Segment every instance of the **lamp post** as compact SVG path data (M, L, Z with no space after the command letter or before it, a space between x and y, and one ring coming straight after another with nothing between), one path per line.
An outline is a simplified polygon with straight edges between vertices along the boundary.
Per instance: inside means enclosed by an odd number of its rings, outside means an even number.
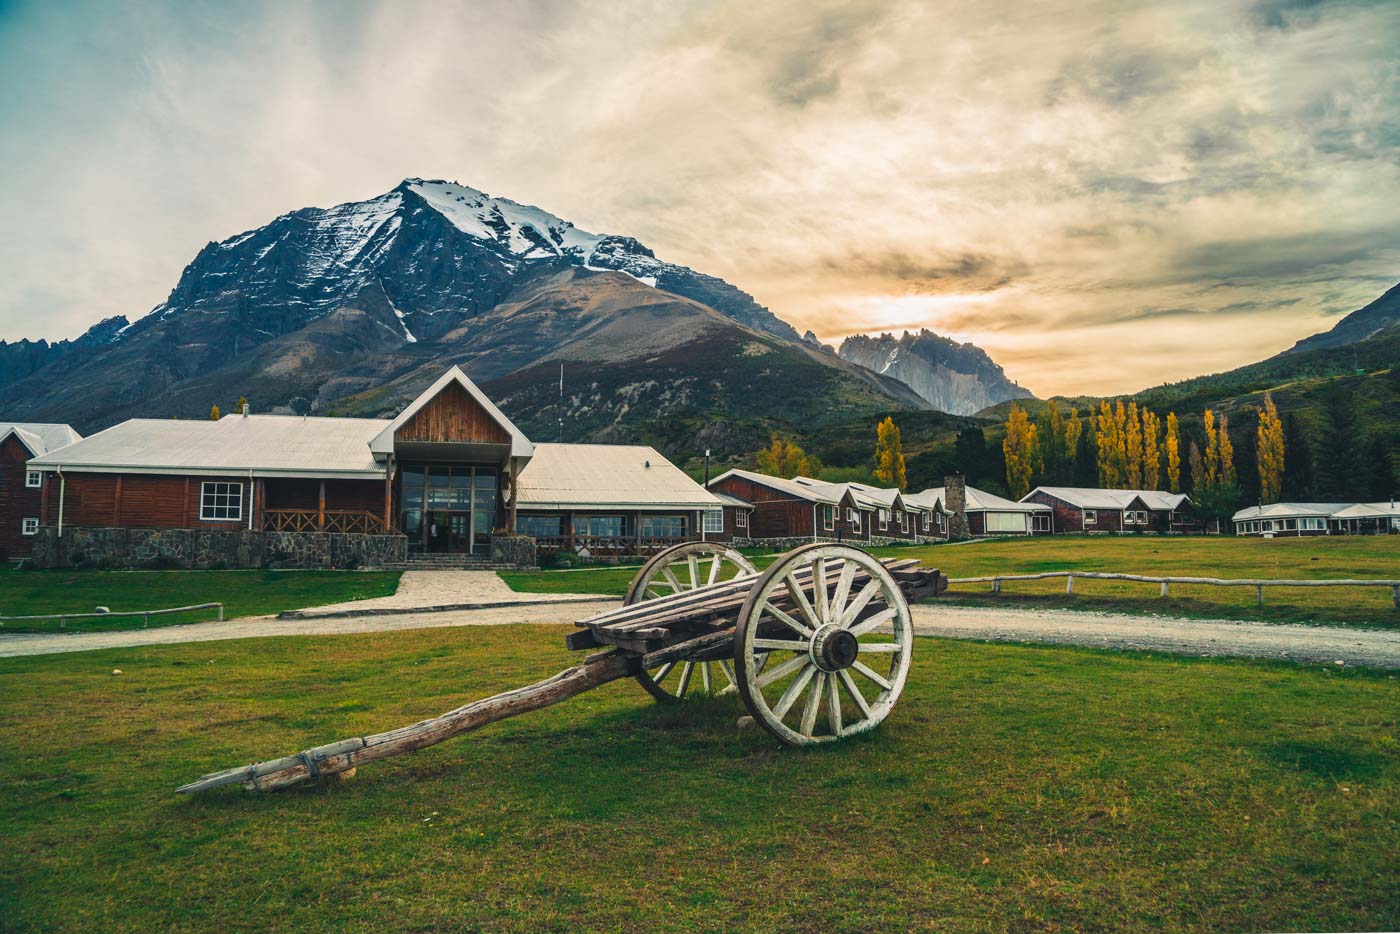
M711 452L709 448L704 449L705 467L705 477L704 486L706 490L708 490L710 481L710 460Z

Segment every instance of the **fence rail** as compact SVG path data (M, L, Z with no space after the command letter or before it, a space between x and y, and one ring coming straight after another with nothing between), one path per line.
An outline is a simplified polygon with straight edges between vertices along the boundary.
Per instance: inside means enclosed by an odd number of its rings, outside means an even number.
M1001 593L1001 582L1066 578L1066 594L1074 594L1074 579L1115 580L1160 584L1160 597L1168 597L1170 584L1218 586L1222 587L1243 586L1256 588L1256 605L1263 606L1263 587L1336 587L1340 586L1375 587L1390 587L1393 605L1400 610L1400 580L1377 579L1373 580L1338 579L1310 580L1282 579L1226 579L1176 576L1164 577L1119 573L1054 571L1028 574L982 576L950 579L949 584L991 583L992 593Z
M8 622L58 620L60 628L65 628L66 620L88 618L124 618L143 617L142 628L146 628L151 616L160 616L206 609L217 609L217 621L224 621L224 605L220 603L205 603L196 605L162 609L129 611L47 614L27 616L0 616L0 629Z

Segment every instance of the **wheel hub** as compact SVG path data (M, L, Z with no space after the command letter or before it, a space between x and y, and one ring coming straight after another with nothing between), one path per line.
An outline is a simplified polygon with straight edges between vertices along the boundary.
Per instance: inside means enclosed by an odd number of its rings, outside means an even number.
M813 662L820 670L831 673L843 670L854 664L859 654L859 641L850 631L832 623L821 629L812 637L810 653Z

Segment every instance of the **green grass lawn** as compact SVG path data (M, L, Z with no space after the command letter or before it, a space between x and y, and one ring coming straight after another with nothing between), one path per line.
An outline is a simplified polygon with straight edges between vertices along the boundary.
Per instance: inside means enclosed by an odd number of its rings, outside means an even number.
M220 642L0 660L0 827L0 928L115 930L253 928L734 930L1045 929L1355 930L1400 928L1400 683L1389 675L1353 670L922 639L906 694L882 728L856 740L804 750L780 749L760 731L737 732L738 700L718 699L660 708L632 683L619 683L416 754L364 766L355 779L254 797L231 788L189 800L171 790L204 772L411 722L562 669L564 628L519 626Z
M278 613L285 610L388 595L394 593L401 572L297 571L145 571L119 572L78 570L0 571L0 616L21 616L68 612L91 612L98 604L116 611L155 609L219 602L225 603L225 618ZM81 632L141 628L141 618L67 620L62 630ZM214 610L151 617L150 627L214 619ZM4 624L3 632L58 631L58 622L46 621Z
M1400 579L1400 536L1300 539L1056 536L983 541L960 545L881 548L875 553L888 557L917 557L953 578L1063 570L1139 573L1151 576L1306 579L1339 578ZM1254 589L1172 585L1168 599L1159 599L1157 585L1126 582L1076 580L1074 597L1064 595L1064 579L1004 583L1001 595L991 596L987 584L954 586L949 595L954 601L999 606L1056 606L1082 609L1271 621L1400 626L1400 615L1387 588L1265 588L1265 607L1256 607ZM514 590L622 595L633 572L632 568L501 574ZM771 559L754 559L761 568Z

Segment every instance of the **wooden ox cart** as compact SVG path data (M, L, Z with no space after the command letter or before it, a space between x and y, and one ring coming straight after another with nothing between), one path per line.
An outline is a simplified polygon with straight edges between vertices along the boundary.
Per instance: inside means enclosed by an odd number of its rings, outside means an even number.
M389 732L330 743L287 757L212 773L176 790L185 794L239 782L248 790L275 790L310 778L347 772L364 763L429 746L496 721L547 706L601 685L631 675L660 702L676 702L694 695L738 692L754 721L786 745L824 743L871 729L884 720L902 692L912 662L913 630L908 602L936 596L948 583L937 571L920 567L917 560L878 560L852 545L812 544L787 552L760 574L743 554L716 543L696 542L675 546L657 554L634 577L622 607L578 622L579 630L565 638L570 650L598 649L581 663L543 681L465 705L440 716Z

